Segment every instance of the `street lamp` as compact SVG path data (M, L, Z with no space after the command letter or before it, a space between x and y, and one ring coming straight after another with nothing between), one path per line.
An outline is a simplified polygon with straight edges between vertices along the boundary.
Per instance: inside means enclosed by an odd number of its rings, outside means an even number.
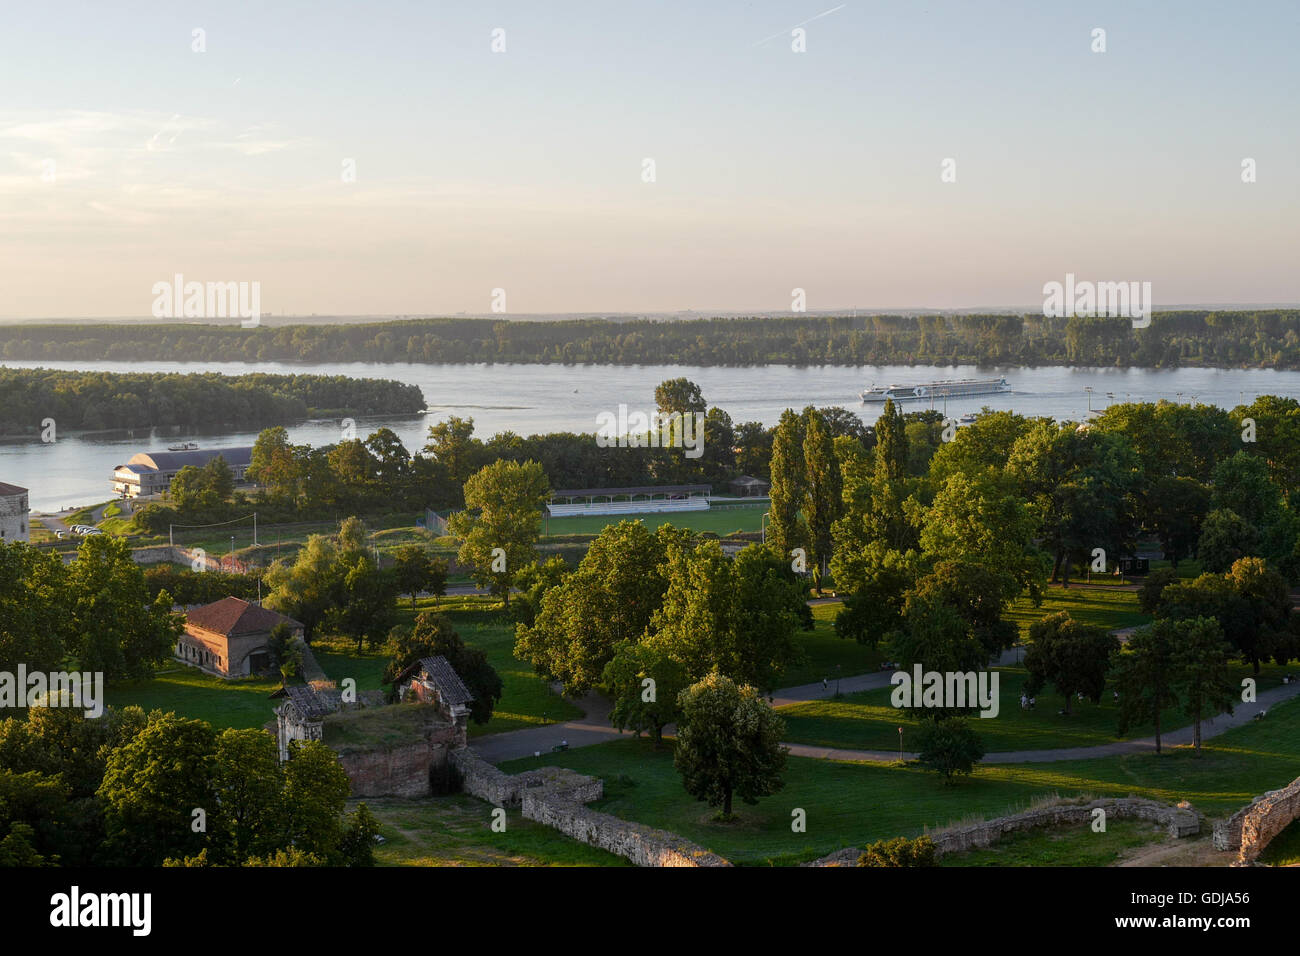
M899 742L900 763L904 762L903 751L903 726L898 726Z
M761 515L760 523L761 529L761 543L765 545L765 526L766 520L770 518L770 512L766 512Z
M233 573L235 569L234 558L233 556L235 544L235 537L233 534L230 539L231 543L230 552L230 571Z

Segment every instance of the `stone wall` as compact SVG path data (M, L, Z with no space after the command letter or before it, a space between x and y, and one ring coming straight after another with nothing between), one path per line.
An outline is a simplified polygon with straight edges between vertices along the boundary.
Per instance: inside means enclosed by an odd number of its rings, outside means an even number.
M1222 850L1239 850L1237 864L1249 864L1255 862L1259 855L1276 836L1300 816L1300 777L1286 787L1266 793L1227 819L1215 823L1213 837L1215 848Z
M626 858L638 866L675 867L731 866L727 860L673 833L626 821L611 815L590 810L566 793L526 790L523 795L523 816L554 828L572 838Z
M564 768L546 767L509 775L483 760L469 747L453 751L451 759L461 774L464 791L499 807L519 806L524 817L554 828L572 838L626 858L640 866L730 866L728 861L672 833L623 820L612 815L589 810L584 804L600 799L603 794L603 781Z
M928 834L935 844L937 856L990 846L1009 834L1037 828L1091 825L1094 809L1101 808L1106 812L1107 819L1139 819L1159 824L1172 837L1183 837L1200 833L1201 815L1187 804L1171 806L1137 798L1095 799L1086 803L1062 803L1034 809L968 826L952 828ZM861 854L861 848L849 847L822 858L809 865L824 866L853 866Z

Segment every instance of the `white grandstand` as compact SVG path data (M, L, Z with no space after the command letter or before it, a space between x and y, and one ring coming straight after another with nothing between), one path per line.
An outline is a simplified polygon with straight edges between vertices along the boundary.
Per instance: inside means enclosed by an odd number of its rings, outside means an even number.
M547 510L551 517L563 517L584 515L603 516L708 511L711 485L680 485L610 488L557 490L552 494Z

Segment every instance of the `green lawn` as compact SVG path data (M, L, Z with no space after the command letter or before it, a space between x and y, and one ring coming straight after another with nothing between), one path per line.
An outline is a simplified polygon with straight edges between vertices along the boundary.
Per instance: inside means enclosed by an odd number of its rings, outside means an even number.
M1290 825L1267 846L1260 857L1260 861L1272 865L1281 866L1300 865L1300 819Z
M1020 627L1022 638L1027 638L1029 626L1050 614L1066 610L1075 621L1111 629L1120 629L1149 623L1151 618L1139 610L1136 591L1077 587L1066 589L1055 587L1046 589L1042 605L1036 608L1027 597L1023 596L1013 604L1005 616Z
M457 795L413 800L370 798L363 801L380 822L380 834L387 841L375 849L376 864L383 866L631 866L625 859L566 837L550 827L523 818L518 809L507 809L505 832L493 832L490 826L493 807L470 796Z
M116 707L138 705L147 710L174 711L178 716L205 720L219 730L226 728L257 728L274 719L273 702L268 696L281 685L278 679L249 678L225 680L177 663L171 670L160 673L152 679L112 683L106 690L106 704Z
M483 650L504 682L504 692L491 720L485 725L469 724L470 737L568 720L581 716L582 710L552 691L548 683L532 671L531 666L514 658L514 625L495 600L482 598L421 599L413 612L408 601L400 603L399 616L403 623L409 623L424 610L435 609L447 614L465 643ZM333 678L331 665L322 660L322 665Z
M739 864L797 863L849 846L902 835L909 836L976 816L990 818L1022 809L1035 799L1050 795L1141 796L1172 803L1186 798L1211 817L1235 811L1262 792L1282 786L1300 774L1300 700L1271 708L1268 719L1238 728L1210 741L1199 758L1185 749L1163 755L1141 754L1096 760L980 767L974 776L946 788L935 774L914 765L855 763L789 758L784 789L753 807L737 802L738 820L726 824L713 821L714 811L686 794L672 765L671 746L656 752L648 739L629 739L501 765L508 773L548 764L564 766L605 779L606 796L595 808L680 834ZM799 807L807 812L807 832L790 832L791 811Z
M1022 667L997 667L992 672L999 674L999 714L993 718L977 718L973 721L987 752L1090 746L1154 735L1154 726L1149 723L1135 726L1122 738L1116 735L1119 708L1108 690L1100 703L1073 701L1071 716L1060 715L1065 700L1049 687L1038 694L1034 711L1020 708L1020 692L1028 676ZM904 750L924 715L892 707L892 687L845 695L841 700L825 699L778 708L786 723L785 741L837 748L890 751L899 749L898 726L904 727ZM1288 668L1271 664L1263 668L1257 684L1260 691L1279 686ZM1167 732L1192 723L1178 708L1169 708L1162 715L1162 732ZM1234 685L1253 673L1249 665L1235 664L1231 671Z
M1117 861L1126 850L1166 840L1167 836L1163 828L1150 822L1135 820L1109 821L1104 833L1093 832L1090 822L1078 827L1031 830L1009 835L989 847L940 857L939 865L947 867L1018 866L1108 866Z
M852 640L839 638L835 632L832 623L842 607L842 601L813 606L815 630L796 632L796 641L805 654L805 660L789 667L780 679L781 687L791 687L817 682L824 678L833 682L837 675L847 677L877 671L883 657L880 651Z

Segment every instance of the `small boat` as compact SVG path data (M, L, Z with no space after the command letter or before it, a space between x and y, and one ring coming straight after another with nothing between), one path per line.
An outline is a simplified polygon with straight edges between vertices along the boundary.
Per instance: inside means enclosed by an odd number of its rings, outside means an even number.
M185 442L180 444L168 446L168 450L175 452L198 450L200 446L195 442Z
M974 413L968 413L961 416L958 420L960 425L968 425L973 424L978 420L978 415Z

